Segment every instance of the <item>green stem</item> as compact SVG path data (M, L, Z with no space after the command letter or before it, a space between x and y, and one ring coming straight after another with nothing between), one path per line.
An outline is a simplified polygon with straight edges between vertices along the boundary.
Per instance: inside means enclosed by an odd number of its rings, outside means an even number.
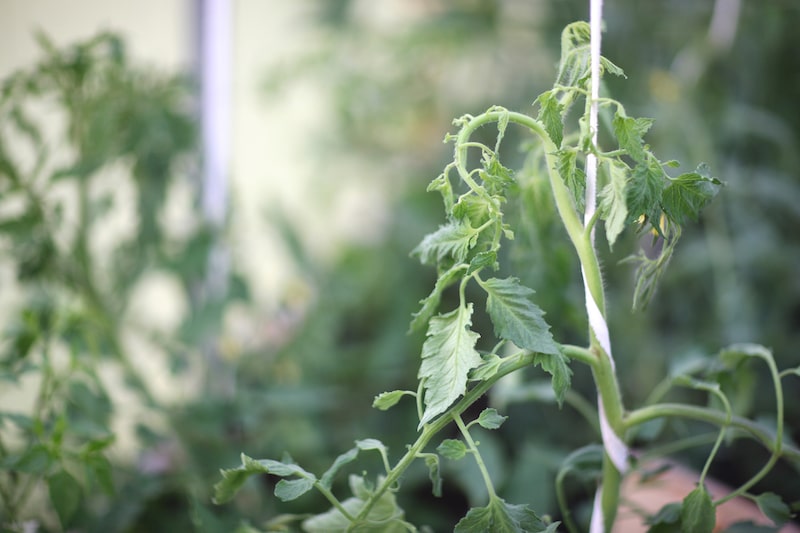
M490 500L494 500L497 496L490 476L483 461L477 446L459 414L454 414L452 417L459 429L466 442L471 453L472 453L484 481Z
M699 406L670 403L663 403L642 407L627 413L623 422L626 429L632 428L649 421L664 417L685 418L706 422L721 427L727 423L727 415L717 410ZM800 463L800 449L787 443L777 444L768 430L753 421L735 415L730 418L729 428L737 429L745 432L758 441L768 450L774 452L779 449L779 456Z
M364 520L372 508L384 493L396 484L399 479L412 462L418 458L422 451L432 438L451 422L455 416L459 416L489 390L498 380L507 375L533 364L535 359L533 352L520 352L504 359L496 374L479 383L465 393L463 397L446 412L436 419L429 423L424 425L421 433L413 444L387 475L383 481L376 489L355 519L358 522Z

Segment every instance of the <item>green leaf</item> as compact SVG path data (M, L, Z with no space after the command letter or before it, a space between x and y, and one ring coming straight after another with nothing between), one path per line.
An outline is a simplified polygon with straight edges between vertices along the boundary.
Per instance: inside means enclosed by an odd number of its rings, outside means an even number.
M641 164L646 163L647 154L644 145L643 137L651 127L654 121L649 118L635 118L626 116L623 110L618 109L612 122L614 132L619 144L619 148L625 151L636 163Z
M707 206L720 189L721 183L718 179L709 176L707 166L701 164L695 172L683 174L671 180L669 184L664 190L662 196L662 203L665 214L678 224L683 224L686 219L697 220L701 210Z
M503 424L508 417L500 415L495 408L487 408L482 411L477 420L477 423L483 428L492 430L497 429Z
M716 522L715 510L709 494L703 485L699 485L683 499L681 513L681 519L682 531L689 533L712 533Z
M13 465L12 469L32 474L45 474L49 469L53 461L53 457L47 447L41 444L36 444L22 454Z
M418 377L424 380L425 395L424 400L425 408L420 427L447 409L466 389L467 377L470 370L481 364L482 360L475 347L479 335L470 330L473 308L471 303L466 306L462 306L447 314L434 317L430 320L427 338L422 348L422 362Z
M548 354L538 353L534 359L535 364L539 364L542 368L552 376L551 383L559 407L563 404L564 398L571 385L571 378L572 372L568 364L568 360L561 352L554 354Z
M521 348L540 353L559 354L559 349L550 332L550 326L543 320L544 312L527 298L534 293L532 289L522 286L517 278L510 277L504 279L490 278L480 284L487 293L487 310L494 326L495 334L500 338L509 340Z
M565 106L559 102L555 94L555 90L543 92L538 98L535 103L539 103L539 112L537 118L544 126L545 130L557 148L560 147L563 139L563 135L564 125L563 118Z
M314 475L304 470L297 465L267 459L261 460L255 460L243 454L241 455L242 465L233 469L221 470L222 480L213 486L215 491L213 502L219 504L229 501L252 475L270 474L282 477L297 476L312 480L316 479Z
M114 494L113 470L110 461L103 455L96 453L85 458L85 465L88 473L87 477L90 481L89 490L91 490L92 482L96 482L100 486L101 490L107 494Z
M452 221L447 224L441 226L437 231L426 236L420 244L412 251L412 255L417 256L423 264L435 265L449 256L457 262L464 262L470 249L474 244L477 234L467 221Z
M75 478L66 471L62 469L47 478L48 489L50 498L57 513L62 527L66 530L70 521L79 507L82 491L81 486Z
M475 381L483 381L489 379L497 373L503 361L504 360L495 354L489 354L483 358L482 363L469 374L469 379Z
M750 343L738 343L729 346L721 350L719 354L720 359L729 369L736 369L742 361L750 357L754 357L762 359L767 362L774 361L772 353L769 349L761 345Z
M338 509L333 508L326 512L304 520L302 524L303 531L310 533L343 533L351 531L361 533L407 533L408 529L403 521L404 513L397 503L393 491L385 491L374 504L363 521L353 524ZM351 490L354 496L341 502L342 507L352 516L358 515L372 494L362 477L351 475L349 479Z
M606 236L610 247L614 245L618 236L623 230L628 218L628 209L626 201L627 166L617 161L609 161L607 166L609 177L609 181L600 192L600 209L605 221Z
M675 502L664 505L655 515L648 517L645 524L652 526L661 526L657 528L652 528L648 531L658 531L658 532L675 530L676 531L680 531L680 521L682 504L678 502Z
M512 171L501 164L496 154L490 156L484 152L483 163L484 168L479 174L487 191L491 195L500 195L504 193L509 186L515 182Z
M496 271L499 266L497 260L497 253L494 251L484 251L486 252L481 252L475 255L470 262L470 264L465 276L468 276L474 272L485 267L489 267Z
M339 455L334 462L322 476L320 479L320 484L325 488L330 489L332 485L335 476L341 468L343 466L355 460L360 449L356 447L349 450Z
M447 170L446 170L436 178L428 185L427 192L438 191L441 193L445 207L445 211L448 213L452 211L454 200L454 195L452 186L447 175Z
M763 514L769 518L778 527L780 527L792 518L791 508L776 494L771 492L767 492L759 495L755 498L756 503Z
M556 533L558 523L547 524L525 505L512 505L497 497L492 497L486 507L470 509L466 516L455 525L454 533Z
M281 479L276 485L274 491L275 496L284 502L291 501L306 493L314 487L314 479L300 478L291 480Z
M630 178L627 182L626 199L628 215L634 219L645 214L653 228L661 232L659 224L662 196L666 175L658 161L651 157L648 161L642 162L636 165L631 174Z
M397 404L404 395L413 395L414 393L410 391L398 390L394 390L396 391L384 392L376 396L373 402L372 407L380 410L385 411Z
M577 151L574 149L563 149L554 153L557 159L557 171L569 189L575 202L576 208L581 211L585 208L585 194L586 180L585 173L577 165Z
M440 464L438 455L434 454L425 454L425 463L429 472L429 477L432 483L432 494L436 497L441 497L442 493L442 479L440 473Z
M467 448L463 441L454 439L445 439L437 448L437 453L446 458L452 460L458 460L463 458L467 452Z
M493 205L492 200L484 195L467 194L460 197L458 201L454 206L452 212L453 216L463 224L467 224L470 229L474 227L480 227L492 217L493 209ZM472 247L477 239L477 232L475 232L469 246Z
M428 297L421 301L422 307L418 312L414 314L408 331L415 331L428 322L431 317L436 311L440 303L442 294L447 288L462 277L463 265L457 264L438 277L433 290ZM477 253L476 257L481 255Z

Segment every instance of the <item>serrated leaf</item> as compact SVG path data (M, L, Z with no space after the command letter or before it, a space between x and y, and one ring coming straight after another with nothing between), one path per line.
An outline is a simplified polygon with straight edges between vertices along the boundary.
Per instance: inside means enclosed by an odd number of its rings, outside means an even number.
M326 512L307 519L302 522L302 530L308 533L343 533L353 531L361 533L406 533L407 529L403 520L404 512L398 505L393 491L385 491L375 503L367 514L365 519L355 524L350 522L338 509L333 508ZM365 503L372 493L360 476L351 475L349 479L351 490L354 496L341 502L342 507L352 516L357 516L364 507Z
M665 214L678 224L683 224L686 219L697 220L700 212L713 198L718 192L721 185L720 181L707 175L707 167L698 167L698 171L683 174L671 180L669 184L664 190L662 196L662 203Z
M792 515L791 510L787 504L776 494L771 492L767 492L758 495L755 499L756 503L763 514L773 521L776 527L780 527L791 519Z
M621 68L606 58L601 56L600 60L603 71L616 76L626 78L626 76L622 68Z
M559 354L559 350L549 330L550 326L543 320L544 312L527 298L534 293L532 289L522 286L517 278L510 277L505 279L491 278L480 284L487 293L487 301L486 308L494 326L495 334L500 338L509 340L521 348L540 353Z
M492 211L492 201L484 195L468 194L460 197L454 206L452 212L453 216L463 224L467 224L470 229L474 227L479 227L490 219ZM477 232L474 231L473 238L477 240ZM469 247L474 246L474 242L471 242Z
M555 91L546 91L537 98L536 102L539 106L539 112L536 119L544 125L545 130L552 140L556 147L560 147L563 139L563 135L564 125L563 118L565 107L556 97Z
M503 361L504 360L495 354L489 354L488 356L484 357L482 363L469 374L469 379L473 381L483 381L492 377L497 373Z
M409 331L414 331L418 329L423 325L426 324L436 311L440 303L442 294L446 289L462 277L463 265L457 264L438 277L433 290L428 297L421 301L422 307L418 312L414 314L411 323L409 327Z
M286 479L281 479L276 485L274 491L275 496L284 502L291 501L306 493L314 487L314 480L302 478L288 480Z
M506 421L508 417L500 415L495 408L487 408L482 411L477 420L477 423L483 428L492 430L497 429Z
M624 228L628 218L628 210L626 197L627 175L628 166L616 161L609 161L607 166L609 177L609 183L600 191L600 208L605 220L606 235L610 248L615 243L617 238Z
M647 159L643 138L654 122L651 118L635 118L626 116L623 111L618 109L612 122L612 126L620 148L626 152L637 164L644 164Z
M51 501L55 509L64 530L69 529L67 527L79 506L82 492L82 487L74 477L62 469L47 478L48 489Z
M554 354L550 354L538 353L534 359L535 364L540 365L542 369L549 373L552 377L551 382L556 399L559 406L563 404L564 398L571 385L571 378L572 372L568 364L568 360L561 352Z
M681 514L681 521L682 531L694 533L712 533L716 522L715 510L709 494L703 485L699 485L685 497L682 503Z
M654 157L647 161L637 164L631 173L630 178L627 182L626 197L627 208L629 217L633 219L637 218L643 214L647 216L648 220L655 230L661 233L660 220L661 203L666 175L662 167Z
M576 208L581 211L585 208L585 194L586 180L584 172L577 165L577 151L573 149L563 149L554 153L557 159L557 171L569 189L575 202Z
M457 460L461 459L466 455L467 451L466 445L461 440L451 439L445 439L436 449L437 453L446 458L452 460Z
M334 462L322 476L320 479L320 484L325 488L330 489L332 485L335 476L341 468L343 466L355 460L358 454L359 450L358 448L353 448L339 455Z
M213 500L217 505L231 500L248 479L254 475L269 474L285 477L294 475L312 480L316 479L314 475L304 470L297 465L267 459L261 460L256 460L241 454L242 465L232 469L221 470L222 478L214 487L215 492Z
M478 237L476 232L467 221L453 221L441 226L437 231L426 236L420 244L412 251L412 255L417 256L423 264L435 265L449 256L457 262L463 262L466 258L470 248L474 245L474 239Z
M483 163L484 170L479 173L487 192L491 195L500 195L504 193L507 188L515 182L512 171L501 164L496 155L489 156L488 154L484 154Z
M425 409L420 426L442 413L459 397L465 392L468 372L482 363L482 359L474 347L480 335L470 330L473 309L472 304L468 304L444 315L431 318L427 333L428 337L422 348L422 362L418 377L424 380L425 395L424 399Z
M385 411L397 404L404 395L409 394L409 395L414 394L409 391L395 390L396 391L384 392L376 396L373 402L372 407L380 410Z
M438 191L441 193L445 207L445 211L448 213L452 211L454 200L454 195L451 183L450 182L446 170L436 178L428 185L427 192Z
M485 267L489 267L496 271L498 267L497 258L497 253L494 251L488 251L484 252L481 252L475 255L470 262L466 275L468 276L474 272Z
M442 480L440 472L440 464L438 455L434 454L425 454L425 463L429 473L429 478L432 484L432 494L436 497L441 497L442 493Z
M470 509L466 516L455 525L454 533L556 533L558 523L547 524L543 521L530 509L526 506L509 504L500 498L494 496L486 507Z

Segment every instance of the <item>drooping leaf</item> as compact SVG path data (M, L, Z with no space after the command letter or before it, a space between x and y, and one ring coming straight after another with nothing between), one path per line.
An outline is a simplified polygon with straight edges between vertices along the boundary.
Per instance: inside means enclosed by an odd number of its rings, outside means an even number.
M647 161L637 164L633 170L627 183L626 198L628 216L633 220L644 214L650 223L657 232L661 233L660 220L661 202L666 176L659 162L650 156Z
M476 271L487 266L496 271L498 267L497 258L497 253L494 251L486 251L478 253L471 259L470 264L466 273L467 276Z
M576 87L589 76L590 56L590 33L589 26L586 22L580 21L567 25L562 32L561 41L561 55L559 63L559 70L555 84L566 87Z
M463 271L463 265L457 264L452 267L444 273L440 275L436 282L433 290L428 297L421 301L422 307L418 312L414 314L408 331L414 331L427 323L438 307L444 290L461 278ZM476 258L481 255L476 253Z
M683 531L695 533L712 533L716 522L715 510L709 494L703 485L699 485L685 497L682 503L681 514L681 525Z
M561 352L554 354L537 353L534 360L536 364L540 365L542 369L552 375L551 384L559 407L563 404L564 398L571 385L572 370L568 367L568 359Z
M451 183L448 177L447 169L430 183L427 188L427 192L439 191L443 198L446 212L451 212L454 204L454 195Z
M585 196L586 180L585 173L577 165L577 151L573 149L565 149L556 152L555 155L557 159L557 169L560 176L561 176L571 193L575 202L576 208L581 211L585 208Z
M233 498L236 493L252 475L270 474L282 477L296 476L312 480L316 479L314 475L294 464L265 459L261 460L255 460L243 454L241 455L242 465L232 469L221 469L222 480L214 486L215 495L213 499L214 503L224 503Z
M441 497L442 493L442 480L440 472L440 464L438 454L425 454L425 463L428 469L430 478L432 485L432 494L436 497Z
M756 503L763 514L773 521L776 527L780 527L791 519L792 515L790 507L776 494L771 492L767 492L758 495L755 499Z
M406 533L407 529L403 520L404 512L398 505L394 493L388 489L380 497L367 514L364 520L354 525L337 508L333 508L326 512L304 520L302 524L303 531L310 533L344 533L350 531L356 531L360 533ZM342 507L352 516L358 515L370 497L372 492L361 476L351 475L348 479L353 496L341 502Z
M297 479L281 479L276 485L274 491L275 496L284 502L291 501L306 493L314 487L314 480L306 478L299 478Z
M487 408L482 411L477 420L477 423L483 428L492 430L497 429L503 424L508 417L500 415L495 408Z
M537 118L544 126L545 130L552 140L556 147L560 147L563 139L564 121L563 123L564 105L556 98L555 91L546 91L537 98L536 102L539 106L539 112Z
M644 164L646 161L646 153L643 138L654 122L651 118L635 118L626 116L623 111L618 109L612 122L614 132L619 144L619 148L625 151L637 164Z
M48 476L47 481L50 499L55 509L64 530L68 529L67 527L79 506L82 493L82 487L75 478L66 471L62 469L52 475Z
M470 303L444 315L431 318L427 333L428 337L422 348L422 362L418 377L424 380L425 395L424 400L425 408L420 427L447 409L466 389L467 377L470 370L481 364L482 360L475 347L479 335L470 330L473 308Z
M355 447L341 454L335 459L333 463L320 478L320 484L325 488L330 489L332 485L335 476L341 468L343 466L355 460L359 452L359 448Z
M540 353L558 354L559 350L549 330L550 326L543 320L544 312L527 298L534 293L532 289L522 286L517 278L510 277L505 279L491 278L480 284L487 293L487 310L494 326L495 334L500 338L509 340L521 348Z
M435 232L427 235L419 245L412 251L412 255L417 256L423 264L435 265L449 256L457 262L464 262L470 249L478 235L466 220L460 221L452 221L442 226Z
M702 165L694 172L683 174L671 180L668 186L663 190L662 203L666 215L679 224L683 224L686 219L697 220L700 212L713 198L719 191L721 183L718 179L710 177L706 166Z
M495 354L489 354L488 356L484 357L481 364L470 373L469 379L475 381L481 381L489 379L497 373L503 361L504 360Z
M437 453L446 458L452 460L458 460L464 457L467 452L467 448L463 441L454 439L445 439L436 449Z
M618 161L610 161L607 166L609 177L609 181L600 192L600 208L605 220L606 235L610 248L615 243L617 238L624 228L628 218L628 209L626 199L627 167Z
M502 195L507 188L515 182L512 171L501 164L496 154L490 155L485 153L482 162L484 168L479 174L487 191L491 195Z
M454 206L452 212L454 217L460 220L471 228L474 227L479 227L489 220L492 216L492 201L484 195L468 194L460 197ZM474 240L469 246L474 246ZM477 232L473 238L477 239Z
M509 504L497 497L492 497L487 507L473 508L455 526L454 533L556 533L558 523L547 524L525 505L517 505Z
M414 393L410 391L396 390L395 391L383 392L376 396L373 402L372 406L382 411L385 411L397 404L404 395L413 395Z

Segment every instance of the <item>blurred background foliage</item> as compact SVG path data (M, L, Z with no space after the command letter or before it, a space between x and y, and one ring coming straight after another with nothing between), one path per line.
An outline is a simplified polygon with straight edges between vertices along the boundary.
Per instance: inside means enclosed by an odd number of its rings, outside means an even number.
M211 297L205 287L211 250L235 237L208 227L195 203L197 158L191 84L179 77L161 77L127 63L122 41L106 34L62 52L43 42L44 61L3 85L0 161L3 247L24 294L4 337L2 371L9 387L32 387L26 375L40 375L40 399L29 416L11 404L2 407L4 527L14 530L10 520L34 517L44 530L116 531L230 531L244 522L258 527L282 513L326 509L327 503L311 496L283 505L271 495L271 478L249 485L231 505L212 507L209 497L220 468L237 464L239 455L280 458L287 451L307 470L320 473L357 438L376 437L398 455L413 438L417 415L410 401L384 413L369 407L373 396L387 390L415 388L422 334L406 334L410 317L436 276L407 255L442 220L440 198L424 189L450 159L450 146L441 142L453 118L497 105L531 113L534 98L553 83L562 26L588 15L584 0L476 0L409 2L386 12L376 3L351 0L306 0L307 20L322 36L299 61L264 65L263 98L278 103L304 80L324 88L332 125L308 138L308 154L320 172L313 202L324 206L348 160L359 160L359 175L346 177L385 191L384 220L378 238L342 246L329 261L319 262L303 234L303 222L267 197L265 225L279 232L296 270L276 309L259 309L234 265L228 293ZM800 316L798 151L800 75L800 6L792 1L613 0L605 6L604 54L625 70L629 78L608 80L608 88L633 114L657 119L648 139L659 158L680 160L685 171L705 161L727 185L698 223L687 229L660 290L646 312L631 312L633 267L619 262L638 248L640 236L629 235L604 254L612 338L626 404L639 406L669 371L705 358L731 342L752 341L772 348L781 367L796 366ZM552 480L560 462L572 449L600 439L572 408L557 409L533 373L529 382L503 383L490 400L512 415L501 431L481 434L481 449L503 497L557 517ZM584 344L586 328L578 267L544 190L533 185L519 191L516 247L505 249L514 273L532 287L559 341ZM424 466L408 472L399 498L409 520L444 532L484 497L471 467L444 463L444 499L434 499ZM171 278L186 311L169 329L140 324L127 310L137 286L153 275ZM137 417L135 457L114 455L113 419L126 409L103 370L115 366L149 411ZM133 336L165 360L175 382L191 382L193 393L167 403L151 394L152 375L142 376L127 351ZM732 484L748 478L767 458L757 446L740 441L722 452L711 473ZM767 376L758 368L735 385L740 412L758 418L774 410ZM54 139L45 139L25 110L43 104L60 108L63 123ZM136 223L123 237L98 238L104 218L123 208L134 210ZM779 469L756 489L777 491L788 501L800 501L800 486ZM787 425L792 439L800 440L800 388L786 380ZM526 139L509 130L503 163L524 172ZM659 442L708 430L682 421L638 437ZM182 193L192 215L178 224L165 215L167 199ZM591 375L575 365L574 392L592 399ZM29 507L12 508L22 478L31 480ZM589 505L590 487L575 485L572 496L577 507ZM42 503L71 491L82 496L67 505ZM69 155L51 161L47 146L69 146ZM706 450L679 456L696 467ZM367 459L352 468L377 471L379 465ZM489 331L486 317L475 316L476 331ZM17 153L37 164L22 169Z

